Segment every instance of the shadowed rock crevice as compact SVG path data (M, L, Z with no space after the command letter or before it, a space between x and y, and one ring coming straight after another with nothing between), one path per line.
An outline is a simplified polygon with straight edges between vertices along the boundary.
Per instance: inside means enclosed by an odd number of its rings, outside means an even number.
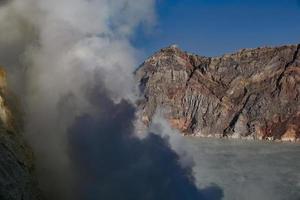
M223 135L223 137L225 137L229 135L232 135L235 131L235 129L234 129L239 119L239 118L243 112L245 108L248 103L251 96L251 94L249 94L246 98L246 100L241 105L241 109L235 114L230 122L228 127L224 130ZM249 126L248 123L247 126ZM245 94L247 93L246 91Z
M292 65L296 60L299 52L300 46L300 44L298 44L294 54L293 53L293 57L292 60L285 65L284 68L283 72L280 74L276 82L276 86L277 90L279 90L280 92L281 88L281 83L282 85L281 81L288 67Z

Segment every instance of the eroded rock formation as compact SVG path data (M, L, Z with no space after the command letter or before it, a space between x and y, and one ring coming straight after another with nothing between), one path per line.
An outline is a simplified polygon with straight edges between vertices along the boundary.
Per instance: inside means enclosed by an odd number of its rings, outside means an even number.
M21 113L19 109L18 102L15 97L11 94L7 88L6 77L6 72L0 67L0 200L36 200L40 199L33 172L33 158L31 149L26 145L21 134L22 128Z
M220 57L205 57L184 52L175 46L168 47L156 53L144 62L135 73L138 80L143 99L138 102L144 123L148 125L157 109L163 109L172 126L180 130L183 134L207 137L226 137L294 141L300 139L300 45L290 45L273 48L268 47L252 49L244 49L232 54L227 54Z

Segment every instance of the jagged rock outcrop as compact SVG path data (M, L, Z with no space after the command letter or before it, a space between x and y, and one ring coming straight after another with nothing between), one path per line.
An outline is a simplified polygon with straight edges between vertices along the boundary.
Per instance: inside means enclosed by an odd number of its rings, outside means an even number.
M6 84L6 72L0 67L0 200L36 200L40 199L39 194L33 172L33 158L31 149L25 144L21 134L22 128L21 113L19 110L18 102L14 96L8 91Z
M207 137L225 137L295 141L300 139L300 45L290 45L273 48L268 47L252 49L244 49L232 54L227 54L220 57L209 57L199 56L187 53L174 46L163 49L146 60L135 73L138 80L143 98L138 104L145 124L149 124L157 109L163 109L172 126L180 130L183 134Z

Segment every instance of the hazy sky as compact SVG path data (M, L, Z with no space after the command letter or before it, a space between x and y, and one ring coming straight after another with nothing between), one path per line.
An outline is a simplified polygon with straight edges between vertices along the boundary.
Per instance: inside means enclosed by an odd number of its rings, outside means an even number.
M138 48L144 49L146 56L150 55L155 51L165 46L175 43L185 50L203 55L212 56L234 51L241 48L248 48L269 45L277 45L293 43L300 43L300 0L158 0L158 12L157 27L150 33L145 35L137 34L133 41Z

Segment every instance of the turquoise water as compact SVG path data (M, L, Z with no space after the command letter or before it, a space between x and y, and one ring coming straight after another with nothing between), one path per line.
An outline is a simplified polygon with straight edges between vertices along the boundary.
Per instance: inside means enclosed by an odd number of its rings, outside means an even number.
M224 199L229 200L300 200L300 143L283 143L237 140L209 139L190 137L185 137L187 150L193 158L195 164L193 168L195 178L198 186L202 188L208 185L215 184L222 188L224 192Z

